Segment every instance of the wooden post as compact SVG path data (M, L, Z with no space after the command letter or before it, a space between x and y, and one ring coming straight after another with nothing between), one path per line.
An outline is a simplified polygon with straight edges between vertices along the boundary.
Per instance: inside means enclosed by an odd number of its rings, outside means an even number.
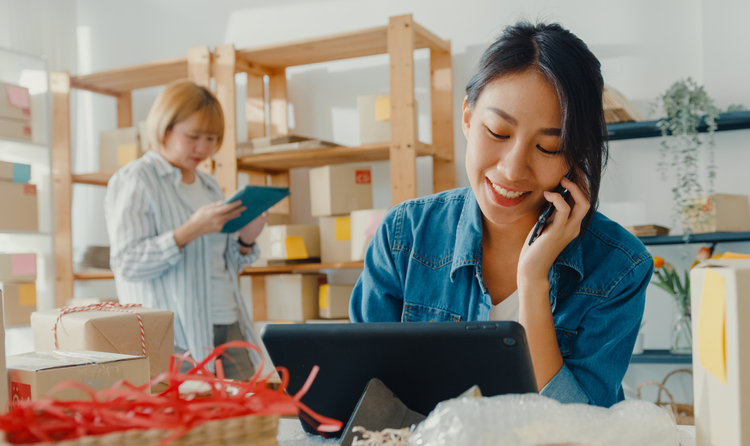
M436 193L455 188L454 132L453 123L453 89L452 60L450 51L443 51L431 49L430 53L431 75L431 104L432 126L432 144L436 151L436 156L433 157L433 192Z
M248 139L259 138L264 137L266 129L265 122L265 105L264 82L263 77L247 74L247 92L245 106L245 113L247 124Z
M208 46L191 47L188 51L188 78L196 84L210 89L211 69L211 54ZM198 166L198 170L208 174L213 174L213 160L209 157Z
M390 146L390 163L392 204L396 205L406 200L416 198L416 147L417 139L415 115L414 82L414 70L413 57L415 34L411 15L405 15L390 18L387 41L390 60L391 139Z
M74 294L72 227L72 180L70 104L70 75L66 72L53 72L50 76L50 88L52 93L53 109L53 137L52 160L53 197L54 207L54 248L56 281L55 288L55 302L57 308L67 305L67 300L73 298Z
M236 106L235 85L236 53L233 44L216 46L215 53L215 60L214 71L216 86L216 96L221 104L224 115L225 126L224 137L222 146L214 156L215 162L215 172L217 181L226 197L235 192L237 188L237 168L236 149L237 145L236 124Z
M267 309L266 292L265 275L261 274L262 275L251 275L252 302L253 321L263 321L267 320Z
M283 172L275 174L270 174L270 185L275 186L286 187L290 187L290 179L289 170ZM290 197L286 197L270 209L270 213L290 215L291 213L291 204Z
M117 116L118 128L125 128L133 126L132 111L132 92L126 92L120 94L117 98Z
M288 112L287 85L285 69L280 72L269 77L269 93L270 115L270 136L285 135L289 134L288 123Z

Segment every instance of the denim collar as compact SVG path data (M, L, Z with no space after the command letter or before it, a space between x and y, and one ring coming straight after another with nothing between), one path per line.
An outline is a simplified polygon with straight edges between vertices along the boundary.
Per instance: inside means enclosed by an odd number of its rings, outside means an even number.
M461 267L470 266L476 267L481 264L482 246L482 213L475 196L471 188L467 188L462 211L456 231L456 239L450 277L454 281L456 271ZM583 280L584 273L581 244L573 240L561 253L555 261L553 267L562 266L570 268L578 273L578 281Z

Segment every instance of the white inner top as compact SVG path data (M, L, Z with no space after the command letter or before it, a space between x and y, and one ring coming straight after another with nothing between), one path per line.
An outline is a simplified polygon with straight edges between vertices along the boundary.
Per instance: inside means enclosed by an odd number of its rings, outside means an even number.
M237 305L236 298L231 280L233 279L227 268L225 256L229 238L229 234L221 233L216 233L202 236L207 237L211 268L211 287L209 292L212 297L211 311L213 324L218 325L228 325L238 322ZM192 184L180 183L181 189L195 209L211 204L211 200L203 187L200 179L196 178Z
M518 322L519 316L519 300L518 289L504 300L491 308L489 319L491 321L513 321Z

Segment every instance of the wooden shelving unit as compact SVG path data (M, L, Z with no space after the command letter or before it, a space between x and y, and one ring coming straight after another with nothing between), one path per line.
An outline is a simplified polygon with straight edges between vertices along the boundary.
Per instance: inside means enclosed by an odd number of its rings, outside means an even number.
M62 305L73 296L73 281L110 279L114 276L108 272L73 273L71 224L72 184L106 186L114 171L71 175L70 111L70 90L76 88L117 98L117 123L119 128L132 126L132 90L165 84L176 79L189 78L199 84L209 86L213 77L217 96L225 113L225 138L221 149L201 169L215 174L226 197L237 189L237 173L248 173L250 184L289 186L289 169L347 163L390 160L392 201L394 205L416 196L416 157L433 156L433 190L437 192L455 188L453 113L453 80L450 41L441 39L414 21L411 15L391 17L388 25L367 29L259 47L236 50L233 45L216 46L212 53L206 46L189 49L187 57L166 60L75 77L63 72L53 73L51 80L54 112L53 174L55 185L55 211L58 220L55 240L57 305ZM248 139L288 134L286 68L294 66L368 56L390 54L391 143L282 153L269 153L237 158L235 73L247 73L247 95L245 103ZM430 48L431 83L432 145L418 142L415 116L413 51ZM243 274L252 277L254 319L265 320L265 275L363 267L363 261L331 264L312 264L283 267L246 268ZM275 213L289 214L292 209L288 198L270 210ZM264 92L264 76L268 76L268 98ZM266 122L270 123L270 134L266 136ZM271 112L266 116L265 104Z

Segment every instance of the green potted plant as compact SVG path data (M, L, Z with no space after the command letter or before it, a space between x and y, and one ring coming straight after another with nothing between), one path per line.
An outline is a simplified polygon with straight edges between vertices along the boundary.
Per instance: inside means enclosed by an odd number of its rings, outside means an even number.
M664 115L657 124L661 134L659 171L663 180L668 181L670 169L674 174L675 185L672 189L674 207L674 220L677 225L680 218L686 211L688 217L701 214L682 207L699 206L692 201L706 192L710 195L713 191L717 167L714 161L714 133L717 127L716 120L720 111L702 87L689 78L674 83L666 92L658 96L657 101L651 106L655 110L660 108ZM706 143L699 135L698 128L704 118L707 126L708 134ZM705 163L708 181L707 188L701 184L699 167ZM686 228L686 236L690 235L690 229ZM705 161L701 159L705 150Z

